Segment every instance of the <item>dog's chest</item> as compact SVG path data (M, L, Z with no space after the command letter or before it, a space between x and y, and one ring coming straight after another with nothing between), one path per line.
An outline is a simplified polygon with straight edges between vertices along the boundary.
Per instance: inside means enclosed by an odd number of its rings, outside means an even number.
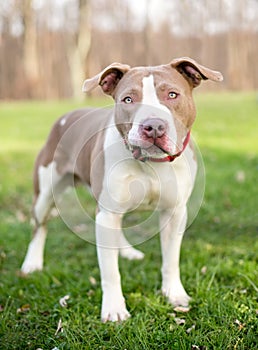
M161 195L161 184L158 178L155 173L153 173L152 169L148 169L148 165L145 164L146 170L142 171L138 169L125 178L125 188L128 190L124 194L124 198L131 208L129 209L140 209L145 210L152 209L156 207L160 199Z
M128 159L112 166L107 177L105 177L103 191L100 200L101 204L112 210L125 212L131 210L149 210L156 209L161 210L175 205L178 197L177 190L177 178L174 173L172 165L166 164L162 164L142 163L138 161Z

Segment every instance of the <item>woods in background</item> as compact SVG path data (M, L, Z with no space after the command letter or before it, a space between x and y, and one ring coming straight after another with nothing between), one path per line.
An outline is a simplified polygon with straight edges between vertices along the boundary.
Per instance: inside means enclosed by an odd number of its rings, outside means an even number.
M119 0L54 0L9 0L0 2L0 99L48 99L82 97L81 86L85 77L95 74L112 62L118 61L132 65L151 65L167 63L174 57L189 56L212 68L222 71L225 79L223 88L234 90L252 90L258 88L258 0L252 0L201 0L197 2L189 0L147 0L141 1ZM222 88L213 84L213 88Z

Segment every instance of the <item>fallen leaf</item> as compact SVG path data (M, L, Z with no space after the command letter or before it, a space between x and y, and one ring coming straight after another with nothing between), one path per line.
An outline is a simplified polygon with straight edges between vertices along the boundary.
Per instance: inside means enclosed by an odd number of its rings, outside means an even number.
M179 312L183 312L184 313L189 312L190 308L191 307L189 307L178 306L174 308L174 311Z
M245 324L240 322L237 318L235 321L235 325L236 323L238 325L238 329L241 331L245 326Z
M98 283L97 282L95 278L91 276L89 278L90 283L94 286Z
M65 296L59 299L59 303L61 306L62 307L67 307L67 305L68 305L66 301L69 300L70 296L69 295L65 295Z
M89 297L93 295L94 295L94 291L91 289L87 292L87 296L89 296Z
M63 331L62 322L61 317L58 322L57 331L56 329L55 336L60 332L63 333Z
M30 305L29 304L25 304L23 305L19 308L17 309L17 313L24 313L30 310Z
M193 325L186 330L186 331L188 334L193 330L194 330L196 326L194 323Z
M201 269L201 272L203 275L206 274L207 270L207 266L203 266Z
M240 291L241 294L246 294L247 293L247 289L243 289L241 290Z
M185 322L185 319L175 317L175 321L177 325L181 325L185 324L186 320Z

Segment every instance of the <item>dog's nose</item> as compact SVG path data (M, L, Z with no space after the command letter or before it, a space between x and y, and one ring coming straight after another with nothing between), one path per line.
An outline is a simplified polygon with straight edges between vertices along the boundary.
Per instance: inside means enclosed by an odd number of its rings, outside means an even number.
M166 125L164 121L158 118L150 118L152 119L148 119L142 123L142 133L149 138L154 138L154 139L162 137L164 134L166 129Z

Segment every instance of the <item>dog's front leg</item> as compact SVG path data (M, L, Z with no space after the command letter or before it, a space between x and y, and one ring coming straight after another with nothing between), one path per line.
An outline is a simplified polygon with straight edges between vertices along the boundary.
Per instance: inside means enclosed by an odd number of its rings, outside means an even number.
M180 262L180 249L183 236L185 229L187 217L187 208L186 207L177 208L173 211L163 211L160 215L160 233L161 237L162 259L163 259L162 266L162 293L167 297L171 304L175 307L181 306L188 307L188 303L190 299L185 290L181 282L180 275L179 260Z
M110 321L122 321L130 317L130 315L126 308L125 301L122 292L120 276L118 264L118 260L120 241L121 225L122 215L104 211L100 211L96 217L96 234L98 258L100 270L102 290L103 294L102 299L102 305L101 318L103 322Z

